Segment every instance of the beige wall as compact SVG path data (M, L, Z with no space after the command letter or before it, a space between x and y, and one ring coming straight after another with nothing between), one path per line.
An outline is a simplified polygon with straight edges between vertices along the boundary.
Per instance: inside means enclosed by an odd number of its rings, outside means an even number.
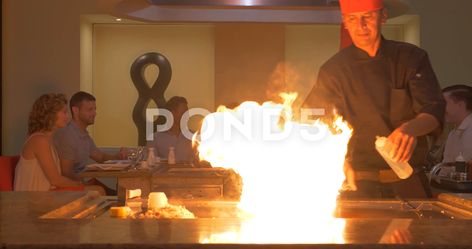
M94 0L71 1L53 0L3 0L3 53L2 64L3 76L2 80L3 94L3 115L2 130L3 134L2 149L3 154L18 154L25 139L27 128L27 117L34 100L42 94L48 92L62 92L69 95L78 90L80 85L80 34L79 30L80 14L86 13L91 14L97 13Z
M436 0L411 0L412 9L412 13L420 15L421 25L421 30L420 34L421 40L421 47L428 51L435 71L442 86L454 84L467 84L472 85L472 34L471 30L472 18L472 0L450 0L446 1Z
M97 97L98 113L95 124L90 131L97 145L106 147L115 146L136 146L137 131L131 117L137 94L129 75L129 69L133 61L139 56L147 52L161 52L171 61L173 72L172 81L165 94L166 98L176 95L182 95L188 98L190 107L200 107L213 111L215 106L222 104L228 105L241 103L247 100L262 102L269 100L281 101L277 94L283 91L294 91L299 93L297 104L301 103L312 86L319 67L339 49L339 25L229 24L202 25L190 24L168 25L134 24L95 24L93 30L93 83L86 87ZM403 40L402 26L398 25L390 25L384 28L386 38ZM147 82L153 84L157 74L157 69L146 70ZM194 119L190 129L196 130L198 125Z
M90 84L91 58L83 51L90 51L92 36L87 37L80 34L90 33L90 26L83 25L83 15L100 14L94 0L83 0L79 1L65 0L3 0L3 56L2 60L3 114L2 130L3 134L3 154L18 154L25 138L27 116L32 103L40 94L52 91L63 92L69 95L82 88L95 91ZM472 8L472 0L452 0L447 3L437 0L412 0L413 14L419 14L421 33L420 37L415 37L413 29L405 28L403 32L405 41L411 39L421 42L421 46L429 52L433 65L442 84L459 83L472 83L470 69L472 62L472 33L468 32L472 17L469 13ZM288 53L298 46L310 47L319 42L316 34L300 34L293 30L298 28L289 28L282 38L286 44L285 57L297 64L303 64L303 54L299 54L295 51ZM304 81L308 82L311 76L309 65L296 69L302 72ZM336 37L337 28L330 30L324 26L316 28L328 29L323 36ZM337 40L324 45L335 51L337 46ZM302 41L311 37L315 40L308 42ZM322 52L324 56L328 56L328 50ZM316 72L316 65L313 65L313 72ZM317 52L306 50L309 54ZM99 104L99 108L106 106ZM81 44L81 40L86 42Z
M295 105L300 106L311 89L317 77L319 67L339 49L339 40L340 34L338 25L291 25L286 27L286 47L285 54L286 62L285 77L289 90L297 92L299 95Z
M96 24L93 30L93 82L92 91L97 98L98 113L94 127L93 136L97 145L102 146L137 146L137 130L132 119L132 112L138 96L137 91L130 78L130 68L135 59L148 52L158 52L162 54L170 61L172 69L172 79L164 95L167 100L174 95L185 96L189 102L189 107L196 107L205 108L210 110L214 109L214 52L213 25L126 25ZM156 66L146 71L146 80L150 86L154 84L158 71ZM196 131L197 125L194 121L189 127Z
M267 100L267 95L266 90L271 78L272 73L276 68L278 64L284 62L285 38L285 32L284 25L276 24L217 24L215 31L215 94L215 102L218 106L222 104L227 105L238 104L246 100L250 100L260 102Z

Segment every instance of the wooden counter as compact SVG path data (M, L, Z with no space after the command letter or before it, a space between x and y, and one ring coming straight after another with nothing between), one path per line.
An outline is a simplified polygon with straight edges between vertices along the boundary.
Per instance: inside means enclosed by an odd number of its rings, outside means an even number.
M252 229L250 234L241 232L248 228L240 219L229 218L223 219L204 218L192 220L138 220L110 218L107 213L93 219L39 219L39 217L84 195L84 192L0 192L0 248L136 248L272 248L412 248L416 246L422 248L470 248L472 244L472 220L418 219L337 219L339 224L343 225L340 230L334 230L330 235L339 237L336 245L328 236L318 241L314 239L322 232L326 232L328 224L311 224L302 231L298 231L306 221L291 221L292 226L281 226L283 220L290 220L289 213L276 217L271 222L273 235L262 229ZM378 244L379 240L397 223L409 224L407 229L412 238L408 245L396 244L390 245ZM204 241L215 241L216 235L226 237L232 244L199 244ZM293 238L302 233L314 236L312 241L298 241ZM471 195L455 196L462 199L461 203L467 205L472 199ZM243 240L246 235L250 235L257 239L257 243ZM231 236L232 232L240 232L239 236ZM278 244L281 240L292 244Z

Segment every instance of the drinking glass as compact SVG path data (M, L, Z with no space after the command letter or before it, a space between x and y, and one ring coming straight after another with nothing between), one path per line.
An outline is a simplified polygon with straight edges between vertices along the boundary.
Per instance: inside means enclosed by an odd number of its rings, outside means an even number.
M136 165L141 161L144 159L144 147L142 146L137 146L139 147L129 149L128 152L127 158L132 162L132 165Z

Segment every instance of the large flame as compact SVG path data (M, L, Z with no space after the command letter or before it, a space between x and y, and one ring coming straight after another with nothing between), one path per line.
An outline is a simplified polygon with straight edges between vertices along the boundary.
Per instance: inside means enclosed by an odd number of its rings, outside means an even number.
M335 208L338 192L344 180L343 165L348 143L352 132L348 125L339 118L332 124L325 124L319 120L302 123L294 121L291 105L298 95L294 93L280 95L285 99L283 104L266 102L261 105L254 102L245 102L234 109L219 107L217 111L205 117L203 121L199 148L200 159L208 161L215 167L232 168L240 174L243 180L243 190L239 207L248 215L238 231L228 231L228 233L207 235L201 242L240 242L244 243L273 242L298 243L319 242L334 243L338 242L344 226L341 220L334 219L332 214ZM268 237L261 236L259 231L267 231ZM289 233L283 229L297 229ZM339 232L334 234L333 229ZM331 128L337 131L333 133Z

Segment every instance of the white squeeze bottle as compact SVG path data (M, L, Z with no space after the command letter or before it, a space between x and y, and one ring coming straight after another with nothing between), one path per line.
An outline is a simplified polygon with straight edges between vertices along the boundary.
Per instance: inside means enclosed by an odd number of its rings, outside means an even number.
M156 163L155 148L151 147L148 148L147 162L149 166L152 166Z
M174 164L176 163L175 158L175 154L174 147L170 147L169 149L168 158L168 164Z
M395 162L390 156L390 152L393 146L391 142L385 137L377 137L375 142L375 146L377 150L384 159L392 169L397 175L400 179L405 179L411 176L413 172L413 168L411 166L408 162Z

